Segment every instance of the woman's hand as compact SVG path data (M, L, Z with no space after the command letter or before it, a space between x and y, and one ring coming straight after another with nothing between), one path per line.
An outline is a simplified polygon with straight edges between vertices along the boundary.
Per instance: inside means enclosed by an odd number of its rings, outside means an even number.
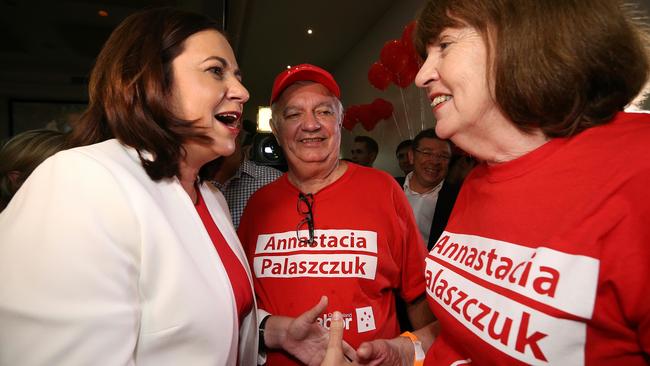
M343 352L342 343L344 328L343 320L340 312L334 312L330 328L330 336L326 353L325 358L321 366L362 365L374 366L377 365L412 365L414 353L411 341L407 338L403 337L399 337L389 340L378 340L362 343L356 353L356 357L346 357Z
M321 366L334 366L351 364L344 355L342 347L344 327L344 323L340 312L335 311L332 316L330 327L329 340L325 357Z

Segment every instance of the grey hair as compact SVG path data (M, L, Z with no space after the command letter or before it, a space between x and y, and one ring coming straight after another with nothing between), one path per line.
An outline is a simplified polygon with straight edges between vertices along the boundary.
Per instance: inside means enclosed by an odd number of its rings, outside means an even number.
M277 98L275 102L271 106L271 114L272 114L270 123L273 130L275 130L274 124L282 120L282 116L280 108L280 104L277 102L282 98ZM343 115L343 109L342 102L336 96L332 95L336 101L334 104L335 113L337 118L337 123L340 124L342 123ZM290 85L296 85L294 84L303 85L313 84L317 82L305 80L301 80L303 81L298 81Z

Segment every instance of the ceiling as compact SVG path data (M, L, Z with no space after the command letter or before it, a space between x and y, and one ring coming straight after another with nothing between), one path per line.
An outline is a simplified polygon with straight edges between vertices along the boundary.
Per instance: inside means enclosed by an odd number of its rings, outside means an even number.
M395 0L132 0L62 0L58 1L36 0L0 0L0 30L3 40L0 44L0 95L12 99L69 100L82 101L87 99L85 85L94 59L113 28L130 13L149 6L173 6L209 15L223 23L236 55L251 97L246 109L248 118L253 118L258 106L267 104L274 76L288 66L306 62L317 64L328 69L333 69L385 13ZM98 16L98 10L105 10L109 16ZM314 31L311 35L306 34L308 27Z
M385 13L395 0L248 0L243 22L234 16L229 18L231 26L240 22L242 31L233 33L232 41L244 76L244 83L252 96L247 108L251 110L261 105L267 105L274 77L289 65L296 65L302 63L311 63L334 71L337 66ZM313 29L313 35L307 35L307 29ZM229 28L236 31L236 25Z
M245 118L254 119L258 105L266 105L274 77L287 66L306 62L316 64L333 71L398 0L56 0L0 0L0 97L11 99L74 101L85 101L87 97L87 77L96 55L113 28L130 13L150 6L172 6L209 15L224 24L244 76L244 83L252 96L245 109ZM633 0L647 17L650 13L650 0ZM99 17L98 10L105 10L109 16ZM307 34L308 27L314 31L312 35Z

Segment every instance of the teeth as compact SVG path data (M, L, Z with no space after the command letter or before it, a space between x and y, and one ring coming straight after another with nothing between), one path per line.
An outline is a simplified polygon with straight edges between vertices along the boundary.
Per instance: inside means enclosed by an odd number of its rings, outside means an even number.
M232 124L238 120L238 115L237 115L233 113L225 113L216 115L215 114L215 118L221 122L228 125Z
M452 97L449 95L440 95L436 97L435 97L432 102L430 106L435 107L440 104L451 99Z

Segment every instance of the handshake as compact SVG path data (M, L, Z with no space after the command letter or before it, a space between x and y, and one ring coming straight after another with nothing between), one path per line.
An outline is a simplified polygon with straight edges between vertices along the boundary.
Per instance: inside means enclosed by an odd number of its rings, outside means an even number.
M277 316L269 318L264 333L264 343L269 348L282 348L308 366L366 365L370 366L381 365L414 365L415 353L413 343L409 338L400 336L392 339L380 339L362 343L356 350L343 340L345 325L342 313L334 311L331 320L329 331L318 323L319 316L325 311L328 301L327 297L323 296L318 304L296 318Z

